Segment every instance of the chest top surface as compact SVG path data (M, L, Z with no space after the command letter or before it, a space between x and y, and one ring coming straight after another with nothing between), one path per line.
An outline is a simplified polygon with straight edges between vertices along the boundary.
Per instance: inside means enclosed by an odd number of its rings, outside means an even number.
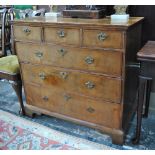
M70 25L75 25L92 26L102 26L107 27L105 26L112 27L126 29L127 29L132 26L140 22L145 18L141 17L130 17L129 21L126 23L119 22L117 23L112 23L110 19L110 17L108 17L101 19L88 19L72 18L54 17L32 17L34 18L20 19L16 19L13 21L11 22L14 24L30 24L38 26L45 25L57 24Z

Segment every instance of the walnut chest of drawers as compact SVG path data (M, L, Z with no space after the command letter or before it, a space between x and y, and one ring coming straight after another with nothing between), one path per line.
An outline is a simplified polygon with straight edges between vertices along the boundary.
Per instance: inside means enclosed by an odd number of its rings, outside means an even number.
M36 113L41 113L53 116L78 123L84 125L94 128L111 135L113 143L122 144L127 131L130 119L135 110L136 106L135 97L136 99L137 79L136 54L140 47L141 20L144 19L139 17L131 18L128 23L124 23L111 24L109 18L99 19L85 19L55 18L41 18L37 18L22 20L16 20L12 22L14 35L15 48L20 64L21 73L26 97L26 111L30 110Z

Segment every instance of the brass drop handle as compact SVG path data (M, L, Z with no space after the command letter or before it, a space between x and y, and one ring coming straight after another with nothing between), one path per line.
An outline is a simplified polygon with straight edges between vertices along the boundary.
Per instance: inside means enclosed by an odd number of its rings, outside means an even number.
M91 89L95 87L95 84L91 81L89 81L85 83L85 86L89 89Z
M64 49L62 48L58 50L58 53L62 56L64 56L65 55L67 51Z
M95 112L95 108L94 110L92 107L88 107L90 108L87 108L87 111L91 113Z
M47 79L46 78L46 76L44 72L40 72L42 73L39 73L39 78L43 80Z
M88 56L85 58L85 62L88 64L93 64L94 62L94 58L90 56Z
M36 57L41 58L43 57L43 53L38 51L38 52L35 53Z
M23 32L27 35L29 35L31 32L31 30L27 27L23 29Z
M63 96L65 101L67 101L71 99L71 96L70 96L66 94Z
M48 101L48 97L46 96L45 96L41 98L45 101Z
M66 79L68 77L68 73L66 72L59 72L59 74L62 79Z
M65 37L65 32L62 30L61 30L57 32L58 36L62 38Z
M103 41L107 38L107 34L104 32L100 32L97 36L100 41Z

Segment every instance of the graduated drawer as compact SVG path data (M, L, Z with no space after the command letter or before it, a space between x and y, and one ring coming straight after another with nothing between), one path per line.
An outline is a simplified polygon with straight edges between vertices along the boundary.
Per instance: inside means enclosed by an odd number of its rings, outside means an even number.
M54 88L50 89L46 87L36 87L36 86L25 83L25 89L26 93L27 103L28 104L56 113L62 114L70 117L75 118L89 122L97 124L104 125L111 128L113 127L115 128L119 128L120 126L120 104L116 104L107 102L103 102L90 99L90 98L77 95L72 93L68 93L64 91Z
M116 76L121 76L122 68L122 54L123 53L114 51L94 50L76 48L72 48L61 46L53 46L34 44L30 44L16 43L16 51L21 62L28 62L40 64L45 64L50 65L59 66L67 68L70 68L82 70L86 70L90 71L103 73Z
M80 29L76 28L64 28L60 27L62 28L56 27L45 27L44 30L44 36L45 42L52 43L58 43L72 45L79 46L80 44Z
M123 47L123 33L121 31L103 30L94 30L84 29L83 32L83 46L86 47L91 47L95 48L93 47L100 48L111 48L122 49Z
M13 27L15 40L30 41L36 41L41 42L41 27L24 26L23 26L15 26Z
M57 87L55 88L60 88L65 91L66 90L80 94L81 94L95 98L106 100L109 100L115 102L120 103L121 97L121 80L119 79L102 76L100 75L90 74L86 72L81 72L74 70L70 70L57 67L48 66L44 65L21 64L23 77L23 80L32 83L38 84L42 86L47 86L52 88Z

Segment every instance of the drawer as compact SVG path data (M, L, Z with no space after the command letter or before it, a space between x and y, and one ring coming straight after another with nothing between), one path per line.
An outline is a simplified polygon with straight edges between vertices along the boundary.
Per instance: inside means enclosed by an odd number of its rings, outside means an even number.
M123 47L123 33L119 31L102 30L86 30L86 28L83 32L83 46L86 47L91 47L95 48L93 47L100 48L111 48L122 49Z
M67 29L69 28L59 28L53 27L51 28L45 28L44 30L44 34L45 42L52 43L58 43L72 45L79 46L80 44L80 30L75 28L73 29L74 28Z
M103 73L105 74L117 76L121 76L122 70L122 53L120 52L112 51L96 50L92 50L76 48L72 48L61 46L51 46L36 44L32 44L16 43L16 51L21 62L27 62L40 64L44 64L58 66L67 68L71 68L75 69L84 70Z
M120 104L116 104L107 102L101 102L94 100L81 96L54 88L50 89L46 87L36 87L36 86L25 83L25 88L27 103L28 104L56 113L62 114L70 117L98 124L107 126L108 127L120 128Z
M37 27L25 26L15 26L13 27L15 40L30 41L36 41L41 42L41 27Z
M119 79L106 77L93 74L90 74L86 72L81 72L74 70L70 70L57 67L48 66L44 65L21 64L22 68L22 72L24 81L37 84L42 86L46 86L52 88L56 87L57 88L61 88L62 90L66 90L91 97L92 98L97 98L103 100L108 100L114 102L120 103L121 97L121 80Z

